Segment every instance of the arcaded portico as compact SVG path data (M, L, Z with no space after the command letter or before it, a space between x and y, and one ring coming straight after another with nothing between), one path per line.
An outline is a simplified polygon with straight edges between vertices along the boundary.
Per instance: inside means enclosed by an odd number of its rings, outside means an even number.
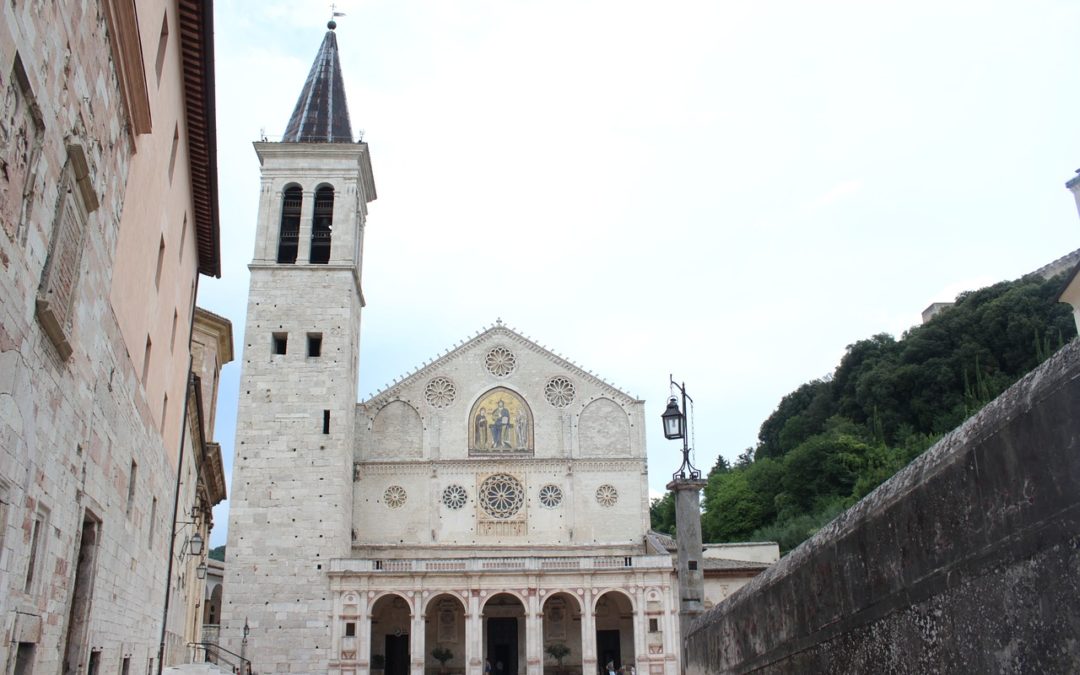
M607 662L655 675L676 672L677 607L673 600L670 555L618 557L429 559L415 561L393 560L334 560L329 574L335 609L329 673L361 675L381 671L386 675L420 675L440 673L482 675L488 661L492 675L594 674ZM566 646L561 665L548 649L554 645Z

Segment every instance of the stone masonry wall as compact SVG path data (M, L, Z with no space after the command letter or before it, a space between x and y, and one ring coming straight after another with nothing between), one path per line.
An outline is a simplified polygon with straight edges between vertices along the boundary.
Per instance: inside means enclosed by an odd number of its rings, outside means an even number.
M687 638L688 674L758 672L901 673L977 672L1059 673L1080 672L1080 469L1080 341L1074 341L777 564L698 620Z

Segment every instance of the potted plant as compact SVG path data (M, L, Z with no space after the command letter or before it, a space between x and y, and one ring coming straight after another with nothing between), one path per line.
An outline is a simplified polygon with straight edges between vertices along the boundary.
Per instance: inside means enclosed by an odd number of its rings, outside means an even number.
M442 647L437 647L430 652L434 658L440 662L440 673L446 673L446 662L453 658L453 653L448 648Z
M555 642L546 646L545 651L548 655L557 660L558 664L558 672L563 673L563 659L570 654L571 650L567 645L561 642Z

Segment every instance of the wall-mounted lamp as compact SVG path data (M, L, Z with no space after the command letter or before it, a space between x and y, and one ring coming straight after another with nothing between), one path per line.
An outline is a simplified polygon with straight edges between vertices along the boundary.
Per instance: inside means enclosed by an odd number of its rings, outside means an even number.
M204 561L198 565L196 569L196 575L197 579L202 580L206 578L207 571L207 567Z

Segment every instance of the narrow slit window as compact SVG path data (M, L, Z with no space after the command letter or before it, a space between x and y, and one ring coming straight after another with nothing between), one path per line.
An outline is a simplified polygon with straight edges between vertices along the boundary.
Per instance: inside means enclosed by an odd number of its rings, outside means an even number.
M330 434L330 410L323 410L323 434Z
M275 355L285 355L287 352L287 333L273 333L272 340L272 353Z
M327 186L323 186L317 190L315 197L315 204L311 238L310 264L325 264L329 262L331 249L334 199L334 188Z
M322 337L322 333L310 333L307 335L308 357L321 357Z
M164 436L166 425L168 406L168 397L167 393L163 395L163 400L161 412L161 421L160 432Z
M136 492L137 464L133 459L130 466L129 481L126 508L126 513L127 517L131 517L135 500Z
M35 578L37 577L37 570L40 561L43 556L42 546L43 532L45 524L45 518L43 513L38 512L35 516L32 526L31 534L30 549L24 586L24 592L29 593L33 592Z
M157 514L157 498L153 497L150 515L148 531L148 540L147 542L148 548L153 548L155 529Z
M277 260L278 263L294 264L296 262L298 246L300 219L302 203L302 191L300 187L294 186L286 189L283 196Z

